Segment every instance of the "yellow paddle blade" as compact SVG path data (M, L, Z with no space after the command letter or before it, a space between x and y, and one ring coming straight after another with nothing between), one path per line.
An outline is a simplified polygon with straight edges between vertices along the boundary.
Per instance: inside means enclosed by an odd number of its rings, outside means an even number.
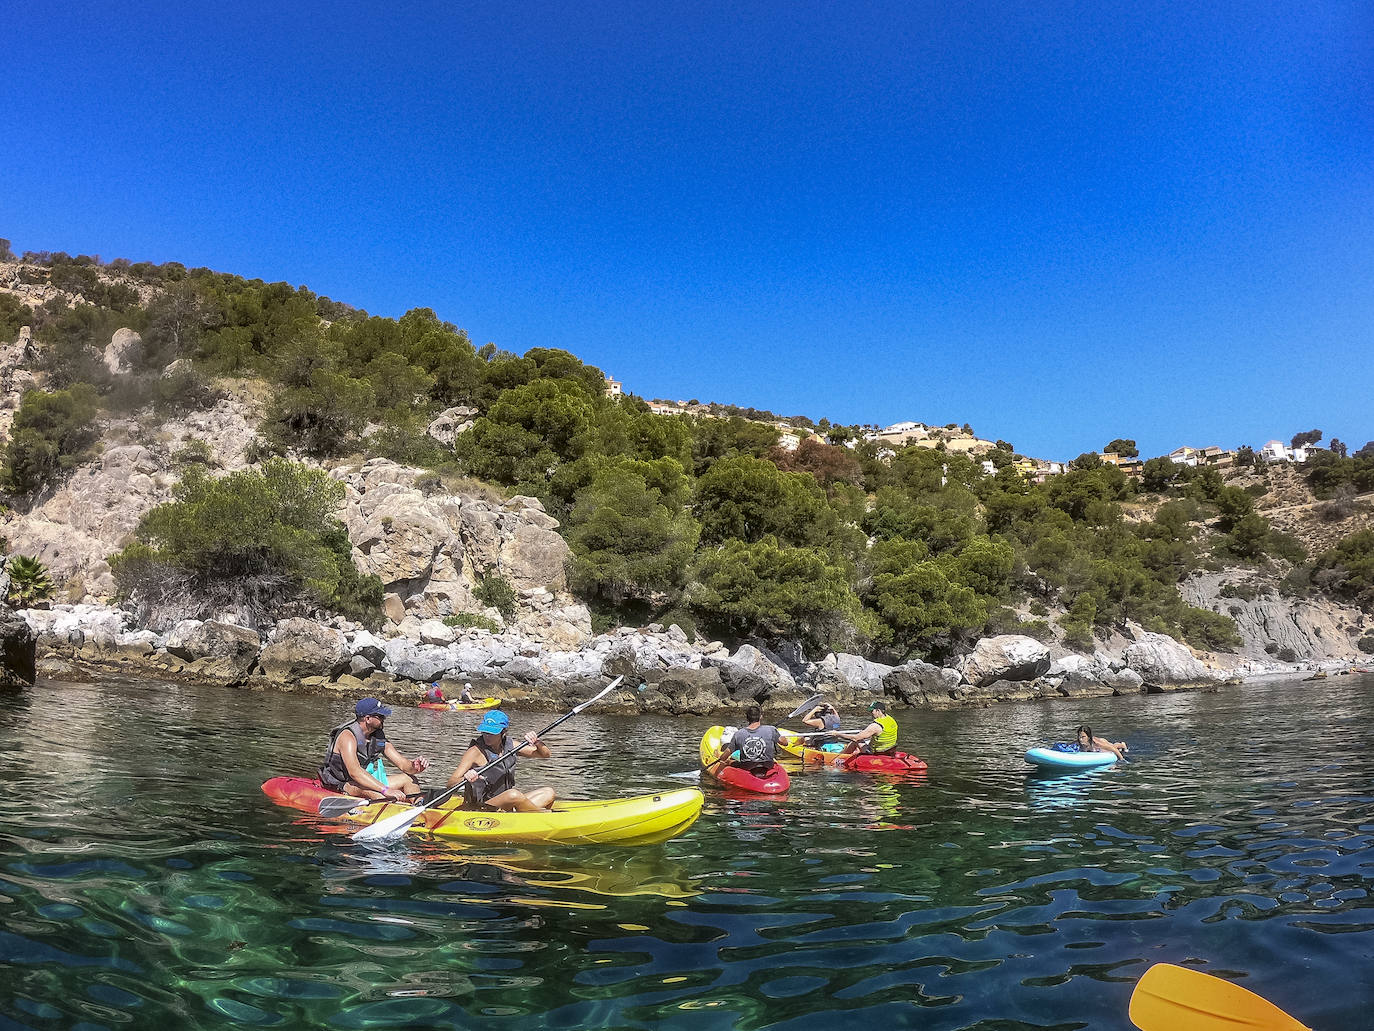
M1242 1031L1248 1029L1267 1031L1311 1031L1307 1027L1267 1000L1229 981L1191 969L1169 964L1157 964L1149 969L1136 985L1130 1001L1129 1018L1142 1031Z

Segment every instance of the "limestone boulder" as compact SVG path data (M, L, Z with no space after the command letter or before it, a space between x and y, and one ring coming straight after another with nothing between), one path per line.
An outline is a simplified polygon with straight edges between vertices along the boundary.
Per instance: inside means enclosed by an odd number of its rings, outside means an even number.
M745 644L729 656L709 655L703 657L703 665L716 669L730 696L736 702L750 700L761 702L772 697L796 697L802 692L789 671L769 660L757 647Z
M256 630L228 623L213 621L200 622L191 620L179 624L167 635L166 646L168 653L189 661L209 659L199 667L198 671L234 682L241 682L250 674L257 663L261 646L261 638Z
M959 686L962 678L958 671L947 669L917 660L913 660L890 670L881 680L881 693L907 705L941 708L949 705L952 692Z
M427 432L430 437L446 446L452 446L457 436L471 428L478 413L477 409L464 406L458 406L447 409L441 413L429 424Z
M883 684L885 677L893 671L895 667L873 662L856 655L845 653L838 653L833 656L834 665L838 673L845 683L857 690L870 693L880 694L884 692Z
M651 673L645 689L657 692L667 704L668 711L678 715L707 715L730 703L729 695L718 668L675 668Z
M371 662L375 668L381 665L384 661L386 642L365 629L353 633L349 638L349 647L352 654L356 656L362 656Z
M142 354L142 341L139 333L127 328L120 328L115 331L103 354L103 361L110 374L120 375L130 372Z
M1223 671L1209 668L1184 645L1171 637L1162 634L1143 632L1136 641L1124 649L1123 656L1130 668L1140 675L1144 683L1158 686L1218 682L1225 679L1227 674Z
M269 680L281 683L301 681L312 676L331 678L347 669L352 657L344 633L305 618L290 618L278 624L260 654L258 663Z
M28 622L16 613L5 611L0 614L0 687L15 687L30 686L34 683L36 675L36 636Z
M969 684L979 687L999 681L1029 681L1049 671L1051 664L1049 649L1038 641L1023 635L1001 635L980 640L971 653L962 660L960 669Z
M420 644L403 637L387 640L382 668L400 677L422 683L432 683L454 667L454 661L448 649L439 646Z

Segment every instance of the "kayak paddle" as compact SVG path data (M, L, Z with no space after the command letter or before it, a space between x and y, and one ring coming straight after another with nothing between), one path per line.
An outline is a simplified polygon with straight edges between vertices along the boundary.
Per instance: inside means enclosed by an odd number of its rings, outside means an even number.
M788 714L787 719L793 719L798 717L812 708L823 700L824 696L818 693L810 698Z
M419 819L425 810L444 800L464 786L467 781L462 780L423 805L402 810L365 827L352 835L353 841L361 843L388 842L400 837ZM594 696L579 704L538 733L537 737L542 737L610 692L622 682L624 676L619 676ZM513 755L526 745L526 741L522 739L511 748L478 770L479 775Z
M1270 1002L1240 986L1200 971L1169 964L1160 963L1151 967L1139 980L1130 999L1129 1018L1142 1031L1173 1031L1178 1028L1186 1028L1190 1031L1238 1031L1249 1028L1271 1031L1311 1031L1307 1027Z

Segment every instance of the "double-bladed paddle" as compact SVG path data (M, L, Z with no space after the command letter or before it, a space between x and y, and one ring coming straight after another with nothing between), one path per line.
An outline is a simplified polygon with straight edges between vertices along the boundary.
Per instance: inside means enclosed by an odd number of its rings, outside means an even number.
M1129 1019L1142 1031L1175 1031L1181 1027L1191 1031L1242 1031L1246 1029L1262 1029L1266 1031L1311 1031L1306 1026L1267 1000L1229 981L1192 969L1161 963L1153 966L1141 977L1132 994L1129 1007Z
M365 827L352 835L354 841L365 844L389 842L402 836L421 816L425 810L444 800L465 785L466 781L461 781L423 805L398 812ZM538 733L537 737L542 737L610 692L622 682L624 676L619 676L595 696L579 704ZM522 739L511 748L475 772L480 775L516 753L526 745L526 741Z

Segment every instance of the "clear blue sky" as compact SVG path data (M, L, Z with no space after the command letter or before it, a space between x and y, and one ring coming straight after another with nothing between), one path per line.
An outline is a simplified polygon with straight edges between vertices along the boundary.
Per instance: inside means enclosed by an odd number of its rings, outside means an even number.
M646 396L712 399L844 422L955 421L1041 457L1068 457L1131 436L1149 456L1186 444L1236 446L1319 427L1357 447L1374 436L1374 19L1359 0L1303 4L738 2L246 3L232 5L32 3L6 9L6 101L0 105L0 231L15 247L187 264L302 285L384 316L421 306L508 350L563 346Z

